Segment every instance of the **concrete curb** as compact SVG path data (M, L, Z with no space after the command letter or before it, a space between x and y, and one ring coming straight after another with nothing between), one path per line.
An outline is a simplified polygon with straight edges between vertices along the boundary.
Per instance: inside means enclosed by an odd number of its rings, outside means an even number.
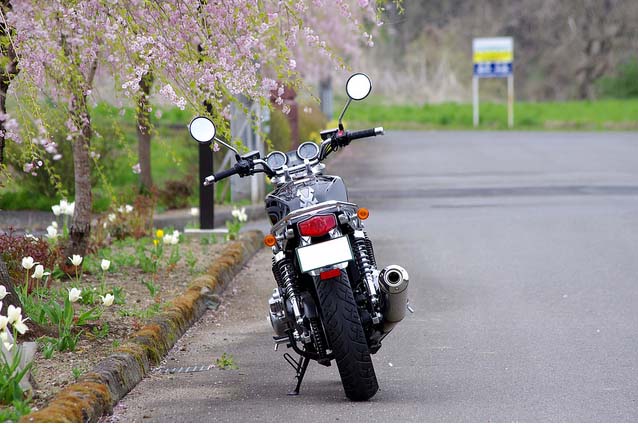
M187 290L172 301L172 305L163 312L147 322L145 326L135 333L111 355L97 364L92 371L83 375L76 383L66 387L52 399L46 407L23 417L20 422L96 422L101 416L112 413L113 406L143 379L154 364L158 363L190 326L204 314L211 296L225 287L262 245L263 234L258 231L250 231L242 234L239 240L230 243L225 248L221 257L211 265L206 274L195 278Z

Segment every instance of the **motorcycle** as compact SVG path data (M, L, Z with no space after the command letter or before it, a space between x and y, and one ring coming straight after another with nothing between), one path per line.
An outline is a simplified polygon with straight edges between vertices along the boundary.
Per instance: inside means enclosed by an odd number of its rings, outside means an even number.
M275 189L265 197L266 210L273 227L263 241L273 252L272 269L277 285L269 300L269 320L274 332L275 351L282 343L299 355L298 360L287 352L283 356L295 370L296 387L288 394L297 396L309 362L313 360L327 367L335 359L346 396L353 401L368 400L378 391L378 384L371 358L379 349L382 341L404 317L409 306L407 297L409 280L408 272L399 265L390 265L378 271L372 243L364 230L364 222L369 216L369 210L348 201L346 186L340 177L323 174L325 159L354 140L383 135L383 127L356 131L345 131L342 119L351 102L365 99L372 90L371 80L364 74L358 73L351 76L346 83L347 102L339 117L338 128L321 131L321 145L310 141L302 143L296 150L288 152L273 151L262 159L258 150L241 155L234 147L216 137L215 124L205 116L192 119L189 127L191 136L200 143L217 142L234 151L237 163L231 168L205 178L203 185L209 185L236 174L243 177L265 172Z

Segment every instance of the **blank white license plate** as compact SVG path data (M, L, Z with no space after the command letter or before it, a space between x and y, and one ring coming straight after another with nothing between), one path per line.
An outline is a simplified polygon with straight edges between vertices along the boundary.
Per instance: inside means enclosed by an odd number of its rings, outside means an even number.
M347 236L337 238L316 244L299 248L296 251L302 273L328 266L343 262L351 261L353 259L350 245Z

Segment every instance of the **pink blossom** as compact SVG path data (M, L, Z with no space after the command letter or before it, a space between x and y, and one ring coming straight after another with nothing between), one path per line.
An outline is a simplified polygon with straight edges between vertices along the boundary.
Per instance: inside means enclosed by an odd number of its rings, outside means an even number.
M136 163L136 164L132 166L132 172L135 174L140 174L141 172L141 167L140 163Z

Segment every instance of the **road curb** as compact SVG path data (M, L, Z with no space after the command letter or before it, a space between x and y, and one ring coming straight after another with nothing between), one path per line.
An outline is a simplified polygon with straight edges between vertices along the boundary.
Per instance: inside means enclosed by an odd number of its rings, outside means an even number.
M204 275L195 278L187 290L172 301L172 305L160 314L150 320L111 355L98 363L91 372L85 374L75 383L63 389L42 409L22 417L21 422L96 422L101 416L112 413L113 406L133 388L170 349L192 324L203 315L212 295L225 287L262 245L263 234L258 231L249 231L241 235L239 240L230 243L224 249L219 259L212 264Z

